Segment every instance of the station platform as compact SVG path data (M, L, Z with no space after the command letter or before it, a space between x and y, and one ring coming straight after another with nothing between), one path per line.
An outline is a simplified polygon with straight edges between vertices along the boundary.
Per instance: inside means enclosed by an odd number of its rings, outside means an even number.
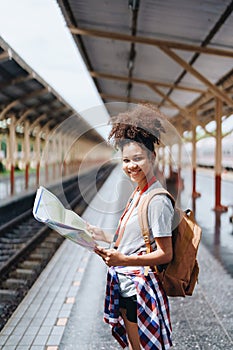
M36 190L37 187L36 182L36 173L30 173L29 178L28 184L28 188L26 190L25 187L25 174L22 172L15 172L14 177L14 194L12 195L11 193L10 174L6 174L0 173L0 204L4 204L15 198L17 199L18 197L26 194ZM44 182L45 184L45 176L43 172L42 173L40 178L40 182ZM49 183L54 181L52 178L52 173L51 169L49 169L49 173L50 177Z
M48 173L48 179L46 179L44 170L43 168L41 172L39 181L39 185L36 184L36 173L31 173L29 177L28 187L29 188L25 189L25 175L22 173L16 173L14 177L14 192L12 195L10 192L10 175L0 174L0 207L12 202L16 201L25 196L35 193L39 186L43 186L47 188L59 185L79 175L82 175L90 171L98 165L92 164L94 165L87 166L83 170L60 176L57 173L54 177L53 168L49 166Z
M53 258L12 316L0 334L0 350L92 350L98 349L107 350L120 348L112 336L108 325L103 323L103 309L106 273L106 266L99 257L92 253L67 240L66 239ZM200 349L217 350L221 349L228 350L233 349L233 280L220 261L207 249L205 244L201 243L198 255L200 270L199 282L192 297L180 298L170 298L171 318L173 329L173 341L175 350L192 350ZM113 231L126 201L132 190L132 186L122 174L120 168L116 167L86 210L83 215L84 219L109 231ZM210 227L203 219L209 215L202 215L203 229L203 236L208 235ZM232 229L229 224L225 229L221 228L222 232ZM226 235L230 242L233 238ZM214 231L214 221L211 227ZM200 210L204 204L200 203Z

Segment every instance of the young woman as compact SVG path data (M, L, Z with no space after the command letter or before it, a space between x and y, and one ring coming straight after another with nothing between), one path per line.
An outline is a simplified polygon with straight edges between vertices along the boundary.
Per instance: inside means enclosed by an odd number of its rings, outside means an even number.
M153 249L151 253L145 254L146 248L137 217L137 210L140 200L144 196L152 189L162 187L154 173L155 152L154 145L159 143L160 135L164 130L160 121L162 116L158 110L149 111L141 106L129 112L120 114L114 122L109 138L114 140L115 145L122 150L122 166L124 171L137 186L129 200L119 222L118 228L113 241L112 248L108 249L98 246L95 251L104 261L109 268L108 270L104 320L111 325L113 334L123 348L128 346L130 350L137 350L144 349L148 350L163 349L168 349L172 346L171 335L171 328L168 299L152 267L149 271L149 275L145 276L144 266L166 265L172 258L173 254L172 250L171 229L173 214L173 207L170 199L163 195L157 195L151 200L148 210L148 219L150 227L150 242ZM92 234L94 239L111 243L113 239L99 228L89 225L88 228Z

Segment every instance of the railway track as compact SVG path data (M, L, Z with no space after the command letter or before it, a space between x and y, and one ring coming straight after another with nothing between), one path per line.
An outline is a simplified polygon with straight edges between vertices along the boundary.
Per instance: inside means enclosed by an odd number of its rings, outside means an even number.
M46 226L36 221L32 215L32 209L30 208L0 227L0 323L0 330L2 329L14 311L50 260L63 241L65 239L57 233ZM99 189L113 169L114 165L108 165L100 169L96 175L96 170L87 173L79 179L82 190L77 186L77 178L71 183L67 185L63 183L63 193L71 208L81 215L95 194L96 188Z

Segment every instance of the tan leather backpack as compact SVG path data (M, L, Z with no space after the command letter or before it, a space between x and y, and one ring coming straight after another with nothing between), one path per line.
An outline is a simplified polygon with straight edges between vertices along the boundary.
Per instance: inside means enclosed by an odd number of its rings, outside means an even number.
M183 211L175 206L175 200L169 192L162 188L151 190L151 191L143 197L141 198L138 210L138 216L140 225L147 249L147 253L151 252L150 238L148 222L148 206L151 199L156 195L165 195L170 198L174 207L173 229L172 233L173 255L173 259L165 266L160 273L158 267L154 267L157 273L167 295L172 297L179 296L185 297L187 295L192 295L195 286L198 278L199 268L196 257L198 248L201 238L202 230L195 221L193 213L191 210ZM145 269L145 275L148 274L149 267Z

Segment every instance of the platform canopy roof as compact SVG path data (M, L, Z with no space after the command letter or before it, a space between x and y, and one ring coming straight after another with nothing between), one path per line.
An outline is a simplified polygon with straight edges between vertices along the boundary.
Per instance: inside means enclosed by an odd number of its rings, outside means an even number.
M215 118L216 98L223 102L223 114L229 116L233 110L233 0L211 0L207 1L185 0L97 0L57 0L70 31L80 51L101 96L104 102L119 101L135 103L150 102L157 105L171 120L173 125L178 128L180 132L191 130L193 124L200 125L205 128L206 124Z
M78 114L62 97L25 63L11 47L0 37L0 134L8 130L8 126L7 121L14 115L16 119L17 125L16 131L20 132L20 126L23 134L23 126L26 119L30 124L30 129L32 133L35 128L39 126L42 130L48 128L48 130L53 130L61 125L68 118ZM85 136L96 141L100 140L103 141L102 137L79 116L74 126L79 129L79 134L85 133L86 131L91 130ZM70 133L72 130L72 123L66 123L66 126L59 129L62 133Z

